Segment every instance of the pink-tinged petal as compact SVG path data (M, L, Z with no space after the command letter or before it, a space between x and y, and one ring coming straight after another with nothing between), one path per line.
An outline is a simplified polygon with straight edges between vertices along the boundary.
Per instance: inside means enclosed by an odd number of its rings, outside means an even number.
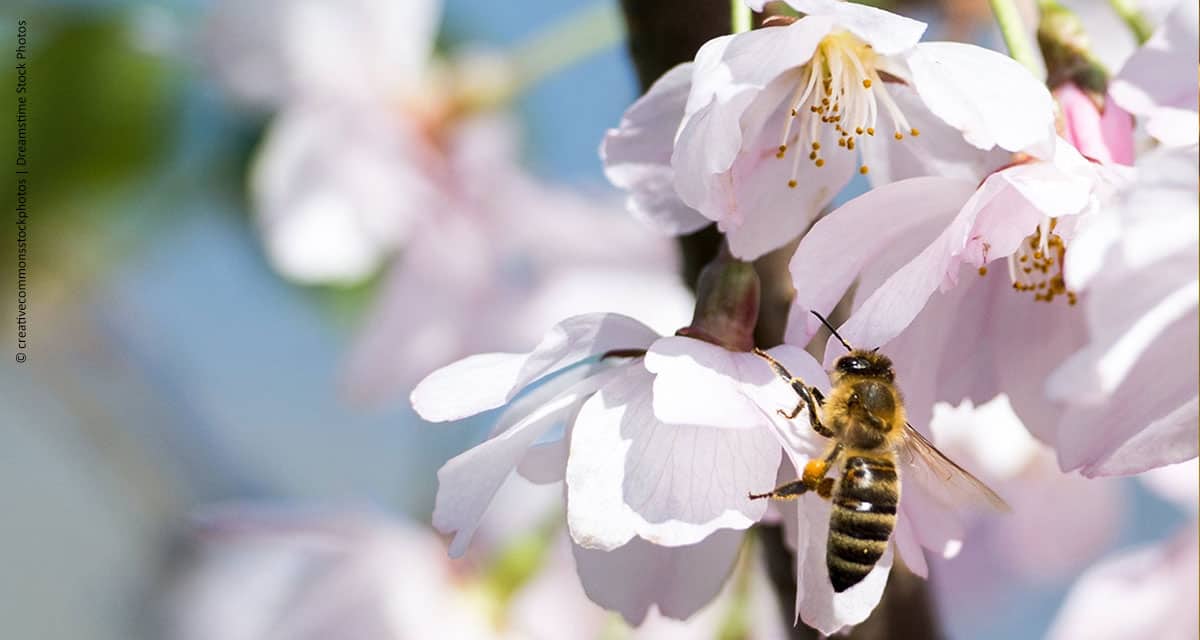
M830 19L822 17L806 17L786 26L759 29L711 40L701 47L696 55L692 85L686 107L685 123L694 114L714 101L724 103L744 93L756 93L770 84L786 71L797 68L810 60L820 41L834 26ZM740 112L730 112L733 118L724 123L736 128Z
M743 536L741 531L721 530L696 545L682 547L661 547L636 538L624 546L612 551L593 550L574 545L573 552L579 577L588 596L593 602L621 614L627 623L634 626L641 624L652 606L656 606L662 615L679 620L686 619L709 603L720 591L733 568Z
M1072 589L1046 637L1052 640L1123 640L1129 638L1195 638L1200 619L1196 603L1200 595L1196 577L1200 567L1200 550L1197 545L1198 532L1194 523L1162 544L1142 547L1116 555L1086 572Z
M770 425L775 407L790 409L797 401L794 391L774 373L763 359L749 352L735 352L696 339L681 337L666 337L655 342L646 355L644 366L655 375L653 387L653 406L655 416L664 423L735 429L759 429ZM793 374L810 380L810 384L825 385L828 378L811 357L792 347L787 354L793 361L784 366L795 366Z
M796 568L798 579L796 601L796 616L806 624L829 636L847 626L864 621L879 602L892 565L893 550L890 544L871 572L859 583L840 593L833 592L826 561L831 505L815 495L809 494L798 499L798 534L796 558Z
M437 370L421 381L411 394L412 405L424 419L431 421L456 420L500 406L512 399L521 389L544 376L593 356L617 349L645 348L659 336L653 330L631 318L614 314L597 313L577 316L563 321L550 330L535 349L527 355L513 354L486 354L470 357Z
M496 493L519 463L529 447L554 426L562 423L577 410L586 397L614 376L620 375L622 368L618 367L596 375L577 384L540 406L507 429L475 447L449 460L438 472L439 485L433 516L433 524L439 531L455 534L450 549L451 557L458 557L464 554L479 523Z
M1013 152L1022 151L1047 160L1054 153L1054 107L1052 98L1044 85L1019 63L1000 53L972 45L948 42L919 43L907 57L914 88L932 112L962 133L967 142L981 149L991 149L994 145Z
M719 529L746 529L760 519L767 506L763 501L750 501L746 495L773 482L781 449L767 429L738 430L664 424L655 417L651 404L652 374L634 364L625 374L603 387L584 404L573 426L567 470L568 523L573 540L582 547L612 550L625 544L635 535L660 546L679 546L697 543Z
M1073 83L1067 83L1056 89L1053 94L1062 110L1066 126L1063 136L1085 156L1099 162L1132 165L1134 157L1133 123L1132 116L1112 100L1108 100L1102 113L1090 97Z
M879 258L879 254L887 252L896 240L931 222L951 219L975 191L975 182L952 178L926 177L907 180L874 189L850 201L817 222L801 241L789 265L796 293L790 314L787 341L793 344L805 345L820 327L820 322L810 314L812 309L826 316L863 269ZM863 235L860 230L871 228L873 233Z
M890 83L885 87L912 127L919 130L920 136L907 136L900 142L886 136L881 139L860 140L860 151L864 165L869 167L868 179L876 187L906 179L924 176L940 176L969 180L976 184L980 183L986 176L1011 162L1011 154L999 148L984 150L963 143L962 133L933 114L909 85Z
M1198 167L1200 156L1193 147L1163 149L1143 154L1137 161L1137 180L1120 191L1114 204L1100 209L1097 214L1088 216L1088 224L1082 226L1071 241L1064 268L1064 277L1069 287L1079 291L1085 288L1107 288L1103 281L1131 277L1130 270L1145 269L1173 254L1189 251L1194 255L1200 234L1197 209ZM1093 278L1099 281L1092 287Z
M1046 381L1046 393L1055 400L1088 403L1101 401L1124 381L1138 360L1169 326L1188 315L1193 315L1200 302L1200 286L1196 279L1196 253L1160 261L1153 268L1154 277L1146 278L1148 272L1134 271L1125 278L1092 292L1086 301L1091 335L1088 345L1061 364Z
M1144 44L1125 64L1111 83L1109 91L1113 99L1124 108L1138 117L1147 118L1147 129L1162 142L1170 146L1196 145L1200 131L1197 119L1198 99L1194 74L1200 59L1197 3L1184 1L1178 3L1151 39Z
M1152 112L1145 125L1147 133L1165 145L1171 147L1194 147L1200 137L1200 123L1195 109L1186 109L1167 107L1160 107Z
M754 99L754 94L745 92L726 102L713 102L700 109L684 123L675 143L671 159L675 180L675 190L682 201L712 221L721 220L724 211L730 209L728 196L721 193L720 184L714 184L721 174L728 171L740 151L743 140L738 120Z
M902 510L898 512L895 530L892 535L892 540L899 558L911 572L923 578L928 578L929 572L928 564L923 550L909 521L907 513Z
M869 6L835 0L784 0L787 4L800 13L810 16L828 16L833 18L838 26L847 30L863 39L882 55L894 55L915 46L927 28L924 23ZM761 11L767 0L750 0L746 3L757 11Z
M1195 459L1200 452L1197 446L1197 423L1200 418L1200 400L1193 396L1166 415L1152 422L1097 463L1084 465L1080 473L1090 478L1105 476L1132 475L1164 465Z
M670 162L674 147L674 138L682 118L691 84L693 63L684 63L674 67L656 81L625 113L618 128L607 131L600 149L606 175L610 182L629 193L626 206L633 215L670 234L686 234L708 225L710 221L682 202L674 190L675 178Z
M1012 290L1003 275L998 273L993 276L990 311L986 326L994 372L994 388L974 399L981 403L996 393L1006 392L1015 411L1029 431L1044 442L1054 445L1054 430L1063 415L1063 406L1046 395L1046 380L1061 363L1086 343L1087 330L1085 320L1078 311L1062 305L1061 299L1051 303L1037 302ZM1031 348L1030 335L1036 335L1036 348Z
M857 161L855 153L836 148L836 134L827 127L822 129L820 143L825 149L839 149L824 157L824 166L818 167L806 158L801 158L794 171L795 162L792 156L776 157L780 132L769 126L764 126L748 151L739 156L729 172L718 177L719 187L727 196L728 207L718 222L718 228L725 233L732 253L741 259L752 260L782 246L803 232L846 184L854 172ZM775 118L768 118L767 122L782 122L786 115L780 110ZM790 180L795 180L797 187L789 187Z
M1168 328L1148 347L1121 384L1103 404L1070 406L1059 425L1056 444L1061 468L1068 470L1083 468L1084 475L1108 475L1136 473L1167 464L1181 462L1197 455L1196 422L1196 390L1200 383L1200 373L1190 364L1200 359L1200 347L1195 338L1197 315L1193 312Z
M857 309L839 331L853 344L866 347L882 346L901 333L912 321L936 290L945 291L957 285L963 263L976 267L1010 254L1046 217L1061 217L1080 213L1093 202L1094 180L1074 173L1078 154L1064 141L1060 141L1055 163L1038 162L1016 166L991 175L968 200L944 232L921 253L891 276Z

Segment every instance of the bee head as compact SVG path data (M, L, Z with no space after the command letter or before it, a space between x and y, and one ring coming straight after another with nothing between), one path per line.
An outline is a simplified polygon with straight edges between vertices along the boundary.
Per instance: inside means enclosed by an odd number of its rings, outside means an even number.
M849 375L861 377L882 379L892 383L895 377L891 360L887 357L872 350L855 349L846 355L839 358L835 364L835 374L839 377Z

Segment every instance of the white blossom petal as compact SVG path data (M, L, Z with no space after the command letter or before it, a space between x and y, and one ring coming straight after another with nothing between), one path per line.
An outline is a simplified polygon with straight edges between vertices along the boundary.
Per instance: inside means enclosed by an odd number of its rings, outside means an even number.
M597 313L577 316L563 321L551 329L536 348L528 354L483 354L470 357L437 370L421 381L411 394L412 405L424 419L431 421L456 420L500 406L512 399L521 389L544 376L594 355L599 355L615 349L645 348L659 336L653 330L631 318L614 314Z
M628 624L639 626L652 606L656 606L662 615L683 621L702 608L718 594L733 568L743 536L742 531L720 530L698 544L682 547L661 547L636 538L624 546L612 551L593 550L574 545L573 550L580 579L589 598L601 606L619 612Z
M831 510L831 504L817 496L809 494L798 499L798 536L796 557L798 581L796 599L797 617L825 635L831 635L844 627L863 622L879 602L892 566L893 552L891 543L871 572L859 583L841 593L834 592L827 567L826 558Z
M735 352L695 339L675 336L660 339L651 346L645 358L645 367L655 375L653 387L654 416L666 423L733 429L755 429L770 425L774 411L768 407L790 408L798 402L793 390L774 373L763 359L749 352ZM827 383L827 376L810 356L793 347L787 350L792 373L818 385Z
M433 517L433 524L439 531L455 534L450 549L451 557L459 557L464 553L493 497L526 454L527 449L552 427L563 422L576 411L584 399L612 377L622 372L620 366L584 380L542 405L507 429L475 447L449 460L438 472L439 485Z
M1148 119L1146 125L1149 133L1168 146L1194 146L1200 138L1200 123L1197 118L1198 97L1193 76L1200 60L1200 29L1197 3L1185 0L1177 3L1153 37L1134 53L1111 82L1109 91L1112 98L1129 112Z
M981 149L991 149L994 145L1013 152L1020 151L1048 160L1054 152L1054 107L1052 97L1042 82L1010 57L978 46L949 42L918 43L906 60L912 74L912 85L932 112L962 133L967 142Z
M807 16L830 16L836 20L837 25L853 33L871 45L873 49L883 55L892 55L907 50L917 44L926 29L925 23L866 5L835 0L784 0L790 7ZM761 12L767 0L748 0L747 4L756 11Z
M666 424L656 418L651 407L652 374L635 365L601 389L585 403L574 424L567 467L568 524L574 541L583 547L612 550L628 542L635 535L663 547L695 544L720 528L745 529L760 519L767 506L765 501L749 501L747 494L772 485L780 456L780 446L768 430L737 430Z
M975 182L952 178L927 177L906 180L874 189L850 201L817 222L801 241L789 265L796 292L790 313L787 341L793 344L805 345L820 328L820 322L810 314L810 309L827 316L863 269L877 260L879 254L889 250L896 240L931 222L951 219L975 191ZM860 230L871 228L873 233L863 235Z
M693 72L693 63L684 63L674 67L657 80L625 113L618 128L607 131L600 150L607 178L616 186L629 192L626 206L633 215L670 234L676 235L690 233L708 225L710 221L682 202L675 191L675 175L670 162L673 151L675 135L683 116Z

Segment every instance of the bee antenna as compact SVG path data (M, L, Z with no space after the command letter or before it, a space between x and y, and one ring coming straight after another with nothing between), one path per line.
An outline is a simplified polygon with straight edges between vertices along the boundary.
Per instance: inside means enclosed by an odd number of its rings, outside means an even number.
M876 347L870 350L872 351L870 352L874 353L878 352L880 348L881 347Z
M846 341L828 321L827 319L812 309L810 313L819 319L824 326L830 331L848 351L854 351L850 344Z

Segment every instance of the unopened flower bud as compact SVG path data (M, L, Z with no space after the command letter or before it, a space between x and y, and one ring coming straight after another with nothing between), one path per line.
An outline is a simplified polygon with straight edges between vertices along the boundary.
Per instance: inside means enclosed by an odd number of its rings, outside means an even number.
M1037 31L1037 37L1047 68L1047 85L1052 90L1068 83L1074 84L1086 93L1095 103L1098 109L1103 110L1109 75L1107 70L1091 53L1091 43L1078 16L1055 0L1039 0L1041 15Z
M760 281L752 263L740 261L732 257L726 249L702 270L697 285L697 301L691 325L680 330L678 334L706 341L732 350L749 351L754 347L753 335L758 316L760 293Z

